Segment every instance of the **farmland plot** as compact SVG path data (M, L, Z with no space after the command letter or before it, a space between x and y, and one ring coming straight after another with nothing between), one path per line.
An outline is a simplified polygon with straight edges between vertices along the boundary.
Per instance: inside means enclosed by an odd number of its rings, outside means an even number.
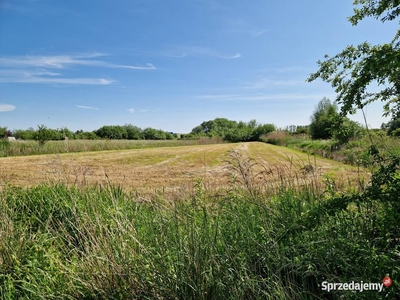
M77 185L110 183L123 186L127 190L136 190L142 192L152 192L157 191L172 192L190 188L196 180L201 180L207 189L216 189L226 187L237 175L241 178L240 170L236 170L240 174L235 174L234 168L239 162L242 168L249 168L250 175L261 184L287 178L299 180L310 176L317 177L323 180L327 176L334 179L356 178L361 174L356 168L326 159L318 158L286 148L262 143L253 143L200 145L189 146L126 150L88 152L0 158L0 180L12 184L22 186L29 186L51 182Z

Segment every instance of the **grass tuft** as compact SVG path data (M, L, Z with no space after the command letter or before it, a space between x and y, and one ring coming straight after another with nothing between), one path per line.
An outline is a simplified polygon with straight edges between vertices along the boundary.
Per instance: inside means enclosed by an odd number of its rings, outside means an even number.
M228 168L233 179L230 188L216 192L206 189L202 180L198 178L190 192L182 193L173 201L166 201L161 195L146 199L137 193L125 193L121 186L110 184L91 186L43 185L25 189L7 186L0 192L0 299L249 299L381 299L392 298L400 292L396 284L380 293L369 291L354 293L347 291L325 293L321 287L321 282L380 282L385 274L389 273L394 282L399 282L400 271L398 264L399 250L394 230L389 244L385 242L385 232L375 230L388 225L385 216L392 216L397 208L377 201L357 201L341 192L331 179L328 186L317 185L311 178L316 169L308 163L290 178L284 178L288 170L275 170L277 181L273 184L259 179L260 166L236 150L230 153ZM294 184L295 180L306 180L303 186Z

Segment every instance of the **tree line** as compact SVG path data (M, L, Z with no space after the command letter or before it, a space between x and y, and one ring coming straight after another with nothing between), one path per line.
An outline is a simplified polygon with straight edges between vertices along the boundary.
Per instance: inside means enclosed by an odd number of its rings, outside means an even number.
M0 127L0 138L11 137L11 136L21 140L36 140L40 141L74 139L85 139L89 140L102 139L109 139L148 140L165 140L178 138L178 134L164 131L160 129L149 128L142 129L131 124L126 124L124 125L106 125L94 131L88 131L78 130L74 132L65 127L54 129L48 128L43 125L39 125L37 129L31 127L26 130L19 129L17 130L11 131L5 127Z
M258 123L255 119L248 122L239 121L239 122L234 121L223 118L217 118L209 121L205 121L199 125L193 128L189 134L183 136L183 138L213 137L219 137L228 142L234 142L257 141L259 140L261 135L267 134L277 129L274 124L264 124Z
M94 131L87 131L79 130L74 132L65 127L54 129L48 128L43 125L39 125L37 129L31 128L24 130L20 129L11 131L6 127L0 127L0 138L13 137L19 140L35 140L42 144L49 140L82 139L90 140L101 139L111 139L115 140L119 139L134 140L158 140L187 139L193 139L203 137L219 137L228 142L255 141L259 140L260 136L276 130L275 124L261 124L254 120L247 122L240 121L240 122L230 120L223 118L217 118L213 120L206 121L197 126L188 134L179 134L148 127L144 129L131 124L119 125L106 125Z
M360 137L363 133L365 129L360 123L351 120L343 115L339 110L336 102L332 103L329 99L324 97L318 104L314 112L311 117L311 122L308 128L308 133L312 139L330 139L332 138L342 143L346 143L351 139ZM400 136L400 113L398 114L392 114L391 119L386 123L382 123L380 129L384 131L389 136Z
M82 139L87 140L104 139L121 140L119 139L132 140L161 140L184 139L195 139L203 137L218 137L227 142L236 142L259 141L261 137L274 131L278 130L275 125L270 123L262 124L253 119L248 122L231 120L224 118L215 118L217 119L202 122L201 124L193 128L189 134L179 134L148 127L144 129L131 124L119 125L106 125L94 131L90 131L78 130L74 132L65 127L54 129L48 128L41 124L37 129L31 128L24 130L20 129L11 131L6 127L0 127L0 138L14 137L19 140L35 140L42 144L49 140ZM309 125L293 125L287 126L284 130L293 134L299 134L308 135L313 139L329 139L333 138L341 143L345 143L354 138L360 137L363 133L364 129L362 125L343 116L339 111L336 103L324 97L318 104L311 116ZM386 130L388 135L400 136L400 118L396 116L387 123L382 124L381 129Z

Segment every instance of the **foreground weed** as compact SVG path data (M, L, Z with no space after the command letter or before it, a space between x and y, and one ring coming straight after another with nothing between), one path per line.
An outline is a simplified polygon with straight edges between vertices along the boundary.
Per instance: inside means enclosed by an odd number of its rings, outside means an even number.
M43 185L26 189L7 186L0 193L0 299L382 299L395 297L400 292L395 284L381 293L368 292L358 293L340 291L327 293L321 289L321 282L380 282L385 274L389 274L395 283L400 280L398 236L399 229L396 222L399 211L397 198L399 191L398 160L382 162L370 185L363 190L344 195L330 178L325 188L313 183L313 171L294 173L295 166L289 164L286 169L269 169L274 177L262 177L264 169L235 152L230 165L231 176L237 178L232 188L214 193L206 189L199 178L189 194L181 192L175 201L166 201L161 194L146 199L137 193L128 194L110 182L94 187L87 186ZM303 180L305 185L297 184Z

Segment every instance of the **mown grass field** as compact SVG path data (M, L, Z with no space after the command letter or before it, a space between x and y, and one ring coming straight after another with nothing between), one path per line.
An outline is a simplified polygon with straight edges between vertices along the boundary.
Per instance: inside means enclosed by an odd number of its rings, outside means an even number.
M208 189L226 188L230 180L227 170L229 152L238 151L243 158L252 159L259 184L280 180L280 176L297 176L303 178L313 175L321 179L328 177L344 184L344 180L367 176L365 171L327 159L319 158L286 148L258 142L253 143L200 145L152 148L128 150L115 150L90 152L68 153L53 155L40 155L0 158L0 177L3 181L14 185L29 186L45 183L60 183L72 185L99 184L106 184L110 183L121 186L126 190L136 190L141 192L168 191L178 190L192 186L196 179L201 179Z
M202 138L195 140L77 140L55 141L47 141L44 145L40 146L38 142L32 140L26 141L21 140L10 142L8 140L0 139L0 157L21 156L45 154L82 152L114 150L156 148L190 145L211 144L220 142L219 138Z
M0 221L0 299L258 299L398 299L399 292L400 268L398 262L400 256L398 214L400 207L392 196L398 194L398 176L383 168L379 174L385 175L374 189L370 189L368 172L330 160L318 158L286 148L260 143L240 143L89 152L1 158ZM387 274L393 279L393 285L380 291L327 291L322 289L322 282L336 283L365 282L380 283Z

